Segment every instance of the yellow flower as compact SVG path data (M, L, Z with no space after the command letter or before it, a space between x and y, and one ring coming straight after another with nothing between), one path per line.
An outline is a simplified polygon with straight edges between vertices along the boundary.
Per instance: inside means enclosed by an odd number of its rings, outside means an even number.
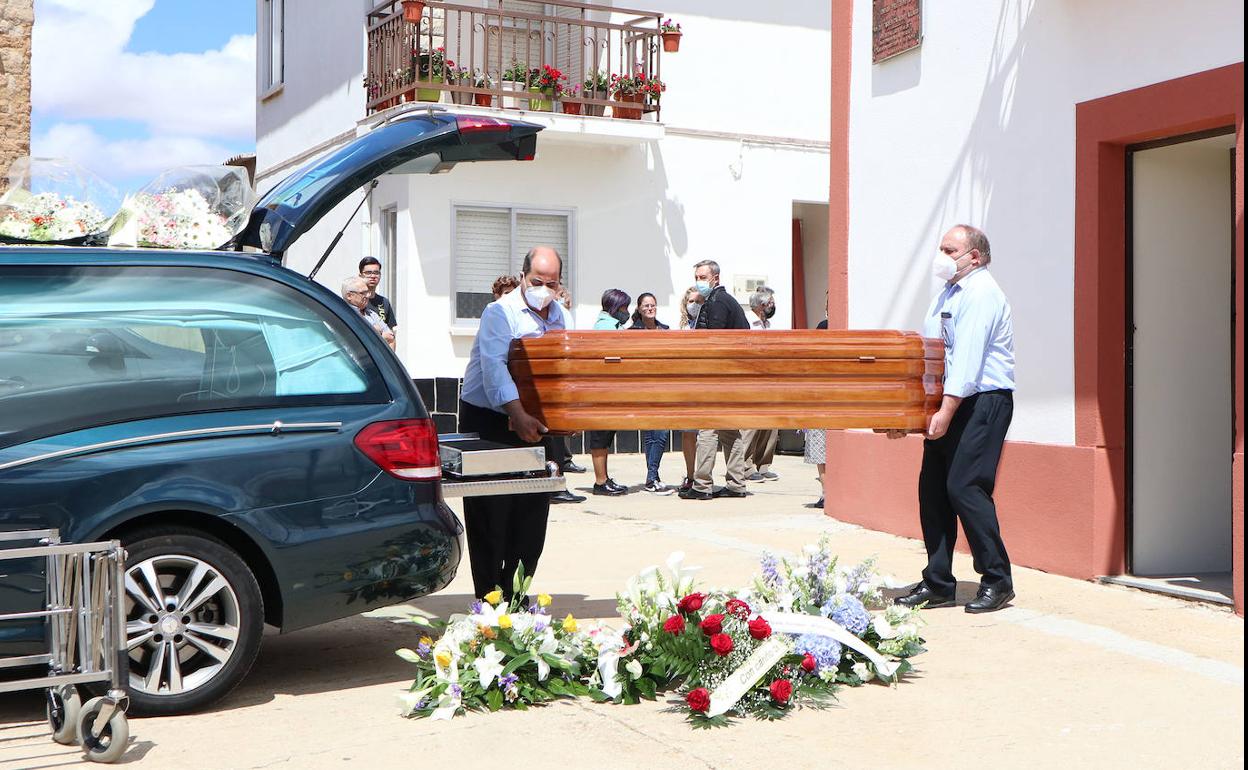
M512 620L509 614L503 614L498 617L498 627L501 629L508 629L512 628Z
M449 650L442 650L435 655L435 660L438 665L443 668L448 668L452 663L452 656Z
M502 598L502 592L497 589L488 593L484 597L485 601L493 605L498 605Z
M552 597L548 594L542 593L537 596L538 605L543 608L548 607L552 602Z
M419 643L427 646L432 647L434 641L428 636L423 636L419 639Z
M578 626L577 622L571 613L569 613L562 622L562 627L565 632L570 633L576 633Z

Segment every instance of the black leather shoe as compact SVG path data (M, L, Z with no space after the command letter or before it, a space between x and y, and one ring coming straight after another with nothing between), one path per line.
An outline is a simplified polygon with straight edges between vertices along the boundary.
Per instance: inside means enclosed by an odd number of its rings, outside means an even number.
M615 484L609 478L605 484L593 484L592 491L593 495L619 496L627 494L627 489Z
M552 494L550 500L551 504L574 503L584 502L587 498L583 496L575 494L569 490L565 490Z
M562 464L561 469L563 473L583 473L588 472L586 468L577 464L571 460L567 460Z
M965 605L964 611L968 613L982 613L995 611L1003 607L1015 598L1015 594L1011 588L993 587L986 587L980 586L975 599Z
M623 494L629 492L629 488L616 482L612 478L608 478L604 485L608 487L616 490Z
M713 496L717 498L743 498L749 495L749 493L743 490L735 490L728 487L724 487L714 492Z
M921 580L907 595L894 599L894 604L912 608L923 604L925 608L933 608L954 605L954 595L940 595L926 586Z
M679 498L687 500L711 500L716 496L711 493L698 491L692 489L686 492L683 491L679 493Z

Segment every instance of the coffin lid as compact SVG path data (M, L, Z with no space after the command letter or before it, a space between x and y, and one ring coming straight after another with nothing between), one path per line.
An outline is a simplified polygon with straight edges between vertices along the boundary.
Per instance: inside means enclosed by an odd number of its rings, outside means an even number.
M460 162L495 160L531 160L535 154L536 136L541 126L510 119L450 114L431 110L403 114L296 171L265 194L253 210L247 226L236 241L281 258L292 243L353 192L384 174L444 173Z

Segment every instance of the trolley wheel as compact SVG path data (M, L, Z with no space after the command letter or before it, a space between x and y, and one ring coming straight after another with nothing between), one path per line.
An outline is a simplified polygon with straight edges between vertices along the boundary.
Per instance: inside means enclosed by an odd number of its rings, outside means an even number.
M48 688L46 694L47 703L46 710L48 724L55 742L64 745L71 745L77 743L78 718L82 707L82 702L76 688L71 685Z
M108 697L96 697L91 699L83 706L76 722L78 736L87 759L95 762L110 763L115 761L125 752L129 738L129 732L126 714L122 708ZM108 705L116 709L105 725L97 733L95 729L96 718Z

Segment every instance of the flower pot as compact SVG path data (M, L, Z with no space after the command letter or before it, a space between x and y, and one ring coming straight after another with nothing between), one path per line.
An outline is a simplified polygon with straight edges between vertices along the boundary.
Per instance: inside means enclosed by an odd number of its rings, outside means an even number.
M425 0L403 0L402 5L404 21L415 24L419 24L423 15L426 5Z
M467 92L451 91L450 96L453 104L468 105L473 103L473 94Z
M523 82L507 80L501 80L501 86L503 91L518 92L526 89ZM521 105L521 100L517 98L508 96L503 96L502 108L515 109L520 109Z
M575 115L581 115L583 106L585 106L578 102L560 102L561 110L564 114Z
M426 88L416 87L416 101L437 103L441 101L442 90L434 88ZM417 82L439 83L443 83L442 76L434 76L428 81L419 81Z
M530 94L535 94L544 98L530 98L528 101L528 109L531 111L553 112L553 102L552 95L536 87L530 87L528 90Z
M602 117L605 113L606 107L603 105L595 105L585 104L583 110L585 115ZM605 90L599 90L595 91L585 91L585 98L590 98L600 100L605 100L609 97Z
M677 52L679 49L682 33L678 31L674 32L665 32L661 33L663 41L663 50L666 52Z
M480 93L475 93L471 95L475 106L484 107L491 107L493 103L493 95Z
M635 108L631 107L623 107L618 104L612 107L612 116L619 119L640 120L644 111L639 107ZM614 98L617 102L639 104L643 103L644 99L644 94L639 93L635 94L630 94L616 93Z

